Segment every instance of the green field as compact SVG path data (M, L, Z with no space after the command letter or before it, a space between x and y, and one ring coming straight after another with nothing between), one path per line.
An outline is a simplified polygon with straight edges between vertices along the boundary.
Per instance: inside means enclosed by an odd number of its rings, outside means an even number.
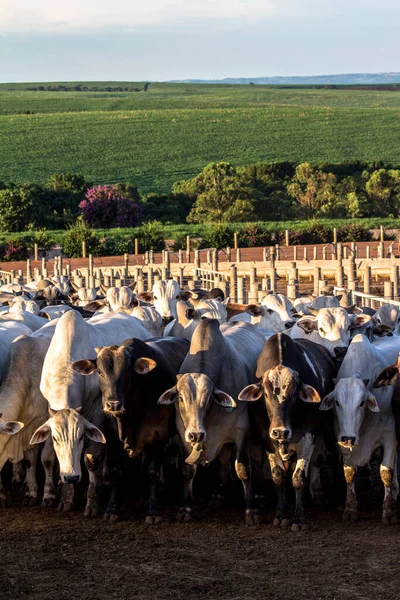
M53 172L72 171L82 174L87 181L98 183L134 182L142 192L168 192L173 182L196 175L209 162L224 160L240 165L263 161L318 161L338 162L359 160L380 161L400 167L400 92L345 89L291 89L263 86L164 84L151 84L148 92L51 92L27 91L22 88L33 84L0 84L0 181L43 183Z

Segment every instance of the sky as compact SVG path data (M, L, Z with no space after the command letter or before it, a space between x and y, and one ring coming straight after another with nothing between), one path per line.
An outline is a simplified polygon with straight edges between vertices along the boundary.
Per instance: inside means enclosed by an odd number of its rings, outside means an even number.
M215 79L227 77L246 77L312 75L346 73L400 71L400 2L395 0L269 0L67 0L0 0L0 82L51 81L162 81L174 79Z

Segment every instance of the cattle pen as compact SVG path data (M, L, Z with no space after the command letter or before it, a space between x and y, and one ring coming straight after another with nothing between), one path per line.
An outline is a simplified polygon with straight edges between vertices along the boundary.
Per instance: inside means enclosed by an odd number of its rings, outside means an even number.
M379 458L371 461L371 470L361 473L356 482L360 513L359 521L343 524L341 507L326 504L316 506L309 497L306 505L308 530L295 533L288 528L273 527L276 497L270 480L259 498L261 522L253 527L246 526L243 519L243 499L241 491L231 480L228 500L210 496L198 485L192 521L183 523L176 520L176 480L171 466L170 483L163 492L162 521L156 524L146 523L144 502L134 491L136 472L132 470L126 488L121 521L83 517L84 485L78 485L76 511L59 512L54 508L24 505L24 489L17 486L11 489L9 506L0 508L0 598L6 600L106 600L266 600L337 600L347 597L357 600L390 600L398 598L397 552L400 548L399 526L386 527L380 522L383 486L379 477ZM137 294L150 290L158 280L174 279L181 288L210 290L218 286L230 300L231 310L243 310L246 304L257 303L267 294L278 292L293 300L303 295L316 296L328 285L338 292L344 290L352 292L352 302L360 307L376 308L387 303L400 306L399 289L400 253L395 243L376 242L312 246L239 249L210 249L201 251L148 253L113 257L68 259L62 256L1 265L0 278L3 282L24 284L64 275L79 287L97 288L130 284ZM12 466L7 464L3 473L3 481L11 488ZM211 467L199 466L199 480L207 479ZM43 487L43 472L39 477L39 485ZM105 508L108 489L102 500Z

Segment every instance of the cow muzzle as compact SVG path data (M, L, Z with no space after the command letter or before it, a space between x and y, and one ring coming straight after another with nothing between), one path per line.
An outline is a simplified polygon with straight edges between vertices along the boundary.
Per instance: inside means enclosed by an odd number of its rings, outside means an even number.
M339 443L338 441L339 446L352 450L356 444L356 437L354 436L341 436Z
M189 431L187 434L187 439L191 444L192 445L200 443L205 441L206 436L205 432L199 431Z
M347 347L335 347L334 350L334 354L336 359L344 359L345 356L347 351Z
M69 484L74 484L79 482L80 480L80 476L78 475L64 475L63 478L64 483Z
M272 440L277 441L285 441L290 439L291 437L291 432L289 429L282 427L274 427L276 428L271 428L270 432L270 436Z
M105 403L105 409L110 412L117 412L122 410L124 408L123 407L120 401L116 400L107 400Z

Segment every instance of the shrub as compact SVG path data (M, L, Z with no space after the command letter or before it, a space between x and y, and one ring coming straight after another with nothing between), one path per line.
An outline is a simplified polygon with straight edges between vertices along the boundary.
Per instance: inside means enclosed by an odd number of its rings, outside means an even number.
M82 219L77 219L75 224L71 225L64 236L62 247L62 251L67 257L74 258L78 258L82 256L82 244L85 240L87 254L92 254L98 256L101 252L101 245L100 240L93 230L90 229Z
M101 249L101 256L118 256L122 255L126 253L130 254L134 252L134 243L132 239L123 238L122 236L109 236L102 240Z
M212 224L209 228L206 234L203 238L202 242L202 246L208 248L215 248L219 249L233 246L233 232L232 228L227 225L223 224Z
M239 247L262 247L274 245L276 243L275 236L272 232L268 231L260 225L256 224L252 224L246 226L238 232L238 241Z
M26 260L30 254L29 249L27 243L23 239L10 237L5 242L5 243L1 249L1 253L3 256L3 260L8 262Z
M373 238L373 234L369 229L358 224L346 224L338 229L337 233L337 237L339 242L362 242L371 241Z
M307 244L329 243L333 242L333 229L322 224L315 220L314 222L302 232L302 241L298 243Z
M0 229L6 231L17 232L25 229L32 224L42 224L48 217L47 196L43 189L33 184L17 187L12 187L0 190Z
M38 244L38 248L43 251L48 251L52 249L55 245L55 240L49 232L45 228L41 228L36 231L32 231L30 238L30 247L33 252L34 244Z
M165 248L164 232L162 224L160 221L151 221L144 224L140 227L138 235L141 252L149 250L159 251Z
M117 186L106 185L89 188L86 193L85 198L79 205L82 211L82 215L84 220L89 226L97 228L126 227L132 227L138 224L140 220L141 210L138 204L135 203L132 198L125 196Z

